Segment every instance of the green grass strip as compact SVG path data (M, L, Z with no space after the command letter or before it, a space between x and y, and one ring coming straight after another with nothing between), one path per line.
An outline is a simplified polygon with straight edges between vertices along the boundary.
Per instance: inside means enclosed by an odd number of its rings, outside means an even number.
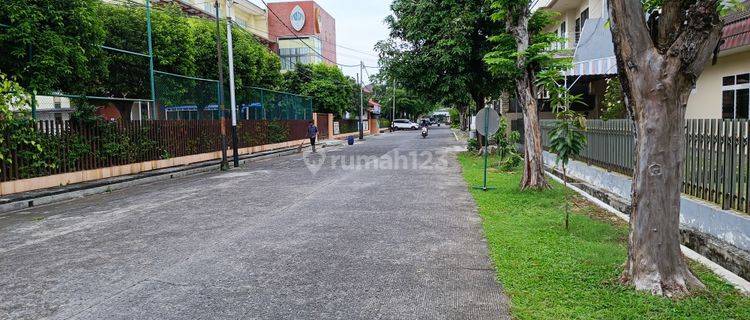
M519 192L520 173L502 173L492 169L488 179L488 185L498 188L487 192L472 189L471 192L478 205L491 254L497 270L497 276L510 298L513 317L517 319L699 319L750 319L750 298L744 297L707 269L692 263L691 268L707 286L707 290L679 300L651 296L622 285L618 281L627 252L627 225L579 197L575 197L570 231L564 230L564 197L562 185L555 184L552 190L540 192ZM463 168L463 175L469 185L480 185L482 180L482 159L469 154L460 154L459 159Z

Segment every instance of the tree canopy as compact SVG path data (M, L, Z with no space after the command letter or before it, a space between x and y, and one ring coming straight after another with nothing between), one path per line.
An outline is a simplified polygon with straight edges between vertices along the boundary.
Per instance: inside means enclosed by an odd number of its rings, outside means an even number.
M467 107L472 101L476 105L483 106L486 97L497 96L502 88L490 73L483 59L492 47L488 37L502 29L502 24L490 19L489 3L483 0L458 1L406 0L396 0L390 5L394 14L385 19L391 31L389 40L379 42L376 47L380 51L383 71L389 77L398 81L401 86L407 87L431 102L460 107L462 115L466 113Z
M43 92L58 90L75 93L84 91L87 84L106 72L102 60L102 51L99 45L103 42L106 35L102 22L97 14L97 8L101 5L99 0L70 0L66 1L50 0L29 1L23 0L0 0L0 23L7 27L0 26L0 65L0 71L9 74L25 88Z
M359 87L354 80L344 75L338 67L322 63L318 64L296 64L295 69L283 74L282 90L312 97L313 101L314 111L322 113L331 113L339 117L348 111L353 111L355 106L353 102L357 101L356 105L359 106Z
M0 70L12 76L24 87L42 93L61 92L65 93L145 99L150 96L148 57L102 49L101 45L143 54L148 53L145 6L136 4L107 4L97 0L37 1L8 0L0 3L0 22L8 27L0 27L0 55L13 58L0 59ZM163 5L152 9L152 24L155 70L189 76L212 79L217 79L216 34L216 21L185 16L175 5ZM248 32L237 27L233 31L236 84L238 88L251 86L277 88L281 82L280 59ZM157 77L157 81L172 81L164 85L170 88L192 87L174 78ZM227 62L226 25L223 21L220 27L224 60ZM228 82L228 68L224 68L225 78Z

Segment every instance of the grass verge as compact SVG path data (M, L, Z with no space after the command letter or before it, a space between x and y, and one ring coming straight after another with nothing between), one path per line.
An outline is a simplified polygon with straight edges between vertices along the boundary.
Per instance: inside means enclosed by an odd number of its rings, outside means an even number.
M510 298L513 318L521 319L750 319L750 298L744 297L707 269L692 263L691 268L707 286L707 290L679 300L651 296L620 284L618 280L627 252L627 225L579 196L573 197L570 231L564 230L564 200L563 187L555 182L552 190L540 192L519 192L520 173L503 173L490 169L488 185L498 188L487 192L472 189L471 192L479 208L492 258L496 266L498 278ZM467 153L459 155L464 177L469 185L480 185L483 175L481 158Z

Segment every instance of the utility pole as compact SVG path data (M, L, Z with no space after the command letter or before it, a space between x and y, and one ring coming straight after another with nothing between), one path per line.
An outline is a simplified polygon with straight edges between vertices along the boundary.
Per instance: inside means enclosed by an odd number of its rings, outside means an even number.
M393 81L393 102L392 117L391 121L392 123L395 119L396 109L396 84L395 80L391 80Z
M364 135L363 120L364 112L363 91L364 87L363 83L364 83L363 79L364 73L364 65L362 61L361 60L360 67L360 72L359 76L360 80L360 105L359 128L359 140L364 140Z
M220 114L220 118L221 146L222 146L221 153L222 157L220 167L223 172L229 169L227 157L227 144L224 105L223 88L223 61L221 48L221 44L220 11L219 0L215 0L214 6L215 6L216 33L218 77L219 81L218 86L218 96L219 100L218 102Z
M232 10L233 0L226 0L227 9L226 7L227 29L228 52L229 74L230 97L231 109L232 131L233 153L233 160L235 168L239 166L238 143L236 106L235 87L234 67L233 62L233 48L232 33L233 17Z
M151 101L153 105L152 120L158 120L157 104L156 97L155 83L154 74L154 60L152 38L151 13L151 0L146 0L146 8L147 30L148 51L149 59L149 73L150 77Z

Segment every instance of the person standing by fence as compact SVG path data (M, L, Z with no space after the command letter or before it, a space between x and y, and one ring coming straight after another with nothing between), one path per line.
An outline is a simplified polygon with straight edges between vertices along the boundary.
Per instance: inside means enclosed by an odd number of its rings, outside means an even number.
M307 135L310 140L311 145L312 149L312 152L316 152L316 140L318 132L318 128L315 125L313 121L309 121L309 124L307 130Z

